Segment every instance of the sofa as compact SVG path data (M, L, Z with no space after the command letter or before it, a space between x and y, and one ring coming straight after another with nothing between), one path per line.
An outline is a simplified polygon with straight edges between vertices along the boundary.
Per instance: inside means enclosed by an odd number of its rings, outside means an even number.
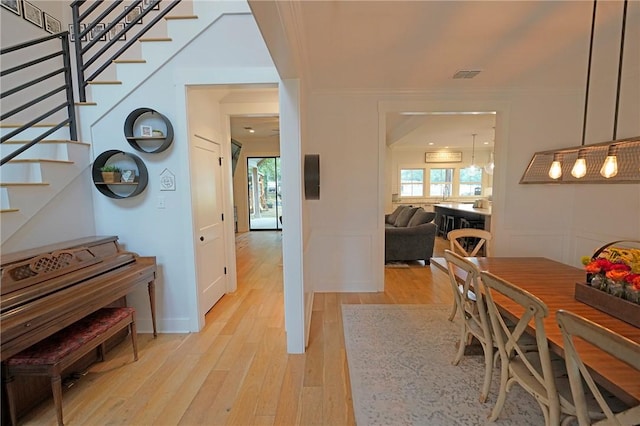
M391 213L385 215L385 262L400 261L422 260L428 265L433 254L437 226L433 221L435 217L435 213L431 212L426 212L422 207L404 206L399 206Z

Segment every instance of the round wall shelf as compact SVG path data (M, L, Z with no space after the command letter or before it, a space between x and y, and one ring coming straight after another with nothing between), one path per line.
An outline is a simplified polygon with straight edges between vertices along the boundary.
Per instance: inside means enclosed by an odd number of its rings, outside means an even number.
M148 153L158 153L164 151L172 144L174 136L173 128L170 121L162 114L150 108L138 108L130 113L127 117L124 126L124 131L126 139L131 146L138 151Z
M92 167L92 177L94 184L100 193L108 197L118 199L133 197L143 192L148 184L148 172L145 164L137 155L119 150L109 150L100 154L95 160ZM109 165L116 166L122 170L120 179L114 182L105 182L101 169Z

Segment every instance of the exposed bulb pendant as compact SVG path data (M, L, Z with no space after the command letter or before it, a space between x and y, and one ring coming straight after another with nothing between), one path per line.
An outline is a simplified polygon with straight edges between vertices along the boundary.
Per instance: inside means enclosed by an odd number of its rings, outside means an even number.
M559 179L562 175L561 154L559 153L554 153L553 160L548 174L550 178L555 179Z
M495 166L493 155L493 152L491 152L490 155L490 159L489 163L484 166L485 171L492 176Z
M489 163L484 166L485 172L489 174L489 175L493 175L493 172L495 167L494 158L494 154L493 152L494 151L490 152L490 158ZM494 136L493 139L493 143L495 147L495 127L493 127Z
M600 171L601 175L606 178L610 178L616 176L618 172L617 157L617 147L613 144L609 146L607 156L603 165Z
M473 169L477 168L476 167L475 162L475 141L476 133L472 134L473 138L472 145L472 159L471 164L469 167Z
M586 174L587 169L586 166L586 149L580 149L578 152L578 157L575 162L571 171L571 175L578 179L584 177Z

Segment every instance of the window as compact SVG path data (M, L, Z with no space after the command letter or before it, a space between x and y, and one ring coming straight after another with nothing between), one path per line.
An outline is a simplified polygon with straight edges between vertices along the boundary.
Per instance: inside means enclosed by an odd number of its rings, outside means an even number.
M482 169L478 167L469 167L467 168L460 169L460 179L459 196L478 196L482 195Z
M400 169L400 196L405 197L422 197L424 194L424 169Z
M430 171L430 191L429 195L432 196L444 197L451 196L452 183L453 179L453 168L432 168Z

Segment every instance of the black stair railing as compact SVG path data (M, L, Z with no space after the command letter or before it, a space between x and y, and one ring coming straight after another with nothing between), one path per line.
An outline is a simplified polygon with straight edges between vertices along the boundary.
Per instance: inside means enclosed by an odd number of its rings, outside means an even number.
M86 0L77 0L72 3L73 35L75 46L76 70L78 89L78 95L81 102L86 102L86 88L89 83L106 70L112 62L124 53L182 0L175 0L168 2L163 2L162 10L156 10L155 6L161 1L155 0L146 1L136 0L129 2L126 7L122 6L123 0L89 2L83 10ZM127 41L121 47L116 50L116 43L124 37ZM153 17L144 25L137 25L147 16ZM98 40L105 39L108 34L110 39L105 43L97 44ZM132 18L131 11L137 9L141 12ZM123 8L119 14L115 9L119 7ZM91 74L86 75L91 70Z
M2 91L0 95L3 105L0 122L22 113L19 118L29 120L0 138L0 144L12 140L27 130L42 125L47 128L40 133L30 131L29 141L0 159L1 166L65 126L69 127L70 140L78 140L77 122L75 113L74 88L70 46L74 47L78 96L81 102L86 102L86 86L106 69L173 9L181 0L166 1L159 7L160 0L132 0L119 12L115 9L123 4L123 0L96 1L76 0L71 4L73 21L72 32L61 32L1 49L0 54L2 66L9 64L10 68L1 68ZM117 50L114 43L126 38L127 42ZM60 40L60 47L41 46ZM144 25L139 25L147 15L153 17ZM106 38L109 33L109 41L99 46L98 41ZM30 55L28 49L35 46L37 52ZM137 7L140 13L130 14ZM43 123L52 117L54 122ZM90 68L92 73L85 76ZM34 87L39 92L34 95ZM111 21L104 25L103 20ZM60 116L64 117L55 123Z
M4 143L19 135L24 131L40 124L46 119L60 120L56 123L48 124L41 134L29 137L30 141L0 159L0 165L4 164L63 127L68 126L70 139L77 140L77 132L69 46L69 33L65 31L15 45L0 50L1 64L10 64L11 67L0 71L0 78L2 82L2 90L0 97L4 103L11 105L9 111L2 111L0 118L2 122L21 113L30 118L30 120L0 138L0 143ZM22 99L30 99L24 103Z

